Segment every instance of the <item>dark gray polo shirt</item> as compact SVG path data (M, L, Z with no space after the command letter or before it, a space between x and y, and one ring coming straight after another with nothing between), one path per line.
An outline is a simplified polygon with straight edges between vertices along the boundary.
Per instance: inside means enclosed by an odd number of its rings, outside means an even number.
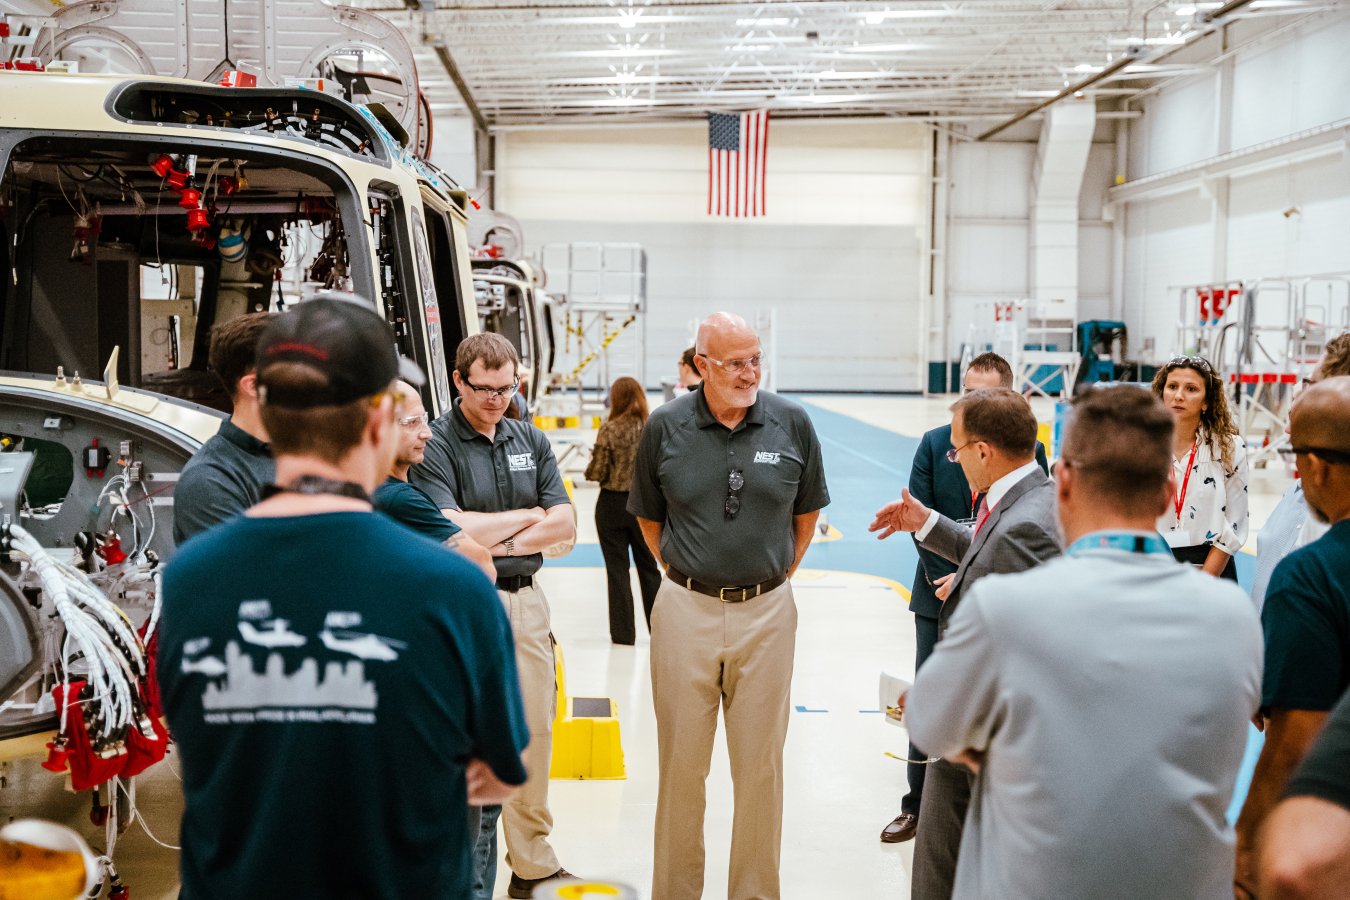
M505 418L498 423L493 442L476 431L464 417L457 399L451 411L431 424L433 435L426 445L424 461L410 468L409 479L431 497L438 508L491 513L538 507L546 509L571 502L560 475L552 449L545 434L531 423ZM542 565L542 553L522 556L493 558L499 577L533 575Z
M214 526L237 516L260 501L263 487L275 479L275 465L269 446L227 420L223 422L217 434L206 441L183 468L174 490L174 521L173 536L176 545Z
M627 510L633 515L663 524L660 548L662 560L693 579L717 586L755 585L785 573L796 557L792 518L824 508L829 502L819 441L809 418L801 406L763 389L736 428L729 430L712 416L701 387L662 405L651 414L638 449ZM729 474L738 468L744 474L740 509L734 520L725 516Z

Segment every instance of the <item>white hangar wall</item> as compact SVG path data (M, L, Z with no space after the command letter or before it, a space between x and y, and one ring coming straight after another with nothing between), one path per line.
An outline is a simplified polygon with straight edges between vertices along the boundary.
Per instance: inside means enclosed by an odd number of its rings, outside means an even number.
M920 259L925 209L926 125L891 121L771 122L766 185L768 215L753 220L716 218L707 215L707 126L702 123L673 126L627 126L501 131L496 146L497 207L521 220L529 254L548 242L631 241L643 244L648 252L647 382L652 387L675 372L675 360L692 341L692 323L714 311L731 310L751 320L772 308L777 309L779 386L783 390L920 390L922 369Z
M1172 84L1142 101L1143 117L1129 122L1128 184L1110 192L1122 209L1125 233L1124 312L1132 346L1145 361L1160 362L1186 349L1177 345L1178 286L1350 271L1350 157L1345 148L1350 126L1350 69L1345 54L1350 42L1350 14L1340 12L1257 40L1227 38L1233 50L1224 55L1221 32L1194 50L1208 60L1220 57L1210 71ZM1151 354L1140 352L1150 337L1156 348Z
M950 261L948 265L950 316L946 353L953 362L960 358L963 343L978 343L993 322L984 322L982 301L1017 301L1029 297L1030 221L1034 170L1037 157L1039 122L1032 122L1012 134L1025 140L953 141L951 145L950 186ZM1080 320L1112 318L1112 224L1103 220L1103 198L1115 175L1114 125L1102 119L1093 136L1079 200L1078 227L1078 307Z

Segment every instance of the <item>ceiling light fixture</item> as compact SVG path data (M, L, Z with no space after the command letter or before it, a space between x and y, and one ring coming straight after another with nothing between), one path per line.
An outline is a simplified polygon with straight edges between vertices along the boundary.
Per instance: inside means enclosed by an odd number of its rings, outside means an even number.
M1178 8L1174 11L1176 15L1184 17L1194 16L1198 9L1194 6L1185 6Z
M781 17L779 18L742 18L736 20L736 25L740 27L771 27L788 26L793 24L794 20L790 18Z

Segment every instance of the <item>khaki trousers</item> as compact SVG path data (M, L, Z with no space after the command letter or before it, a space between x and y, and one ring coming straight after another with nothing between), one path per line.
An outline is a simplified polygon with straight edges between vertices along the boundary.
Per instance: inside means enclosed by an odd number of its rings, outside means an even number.
M724 603L664 579L653 608L651 630L651 673L658 732L659 774L652 900L698 900L703 893L705 856L704 831L705 793L720 706L724 717L734 792L734 813L728 888L728 900L778 900L783 800L783 752L789 717L789 693L794 657L797 614L790 583L741 604Z
M499 591L513 630L517 666L530 742L523 756L528 778L503 805L501 820L507 851L506 861L511 870L522 879L530 880L551 876L561 867L547 839L552 830L553 820L547 804L552 743L551 728L556 708L556 671L550 624L550 611L545 595L537 584L512 593Z

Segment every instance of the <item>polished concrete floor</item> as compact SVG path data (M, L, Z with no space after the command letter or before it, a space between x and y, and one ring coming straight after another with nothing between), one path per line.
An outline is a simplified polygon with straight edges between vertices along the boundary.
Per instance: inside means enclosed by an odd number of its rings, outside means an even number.
M782 865L784 898L848 897L852 900L906 900L913 845L881 845L878 832L897 812L905 787L905 764L886 755L906 756L905 734L875 713L879 672L913 677L914 629L905 604L917 559L910 539L896 536L880 544L864 530L874 511L906 485L913 452L923 431L946 422L952 399L863 395L801 396L821 436L832 503L826 511L832 538L813 544L793 584L800 615L786 761L786 794ZM628 883L649 894L656 793L656 734L651 703L647 636L638 611L638 645L624 648L609 643L605 577L592 519L597 487L581 482L585 447L594 432L554 432L555 446L582 445L563 465L575 482L580 541L569 557L551 562L539 576L552 605L554 631L566 655L570 695L613 697L619 710L628 778L622 781L553 781L551 788L555 844L564 867L579 875ZM78 826L100 848L103 831L88 824L88 795L70 795L31 759L1 769L8 786L0 790L0 820L36 814ZM116 856L119 868L137 900L169 900L177 895L177 853L154 844L138 823L119 839ZM725 743L719 735L708 785L706 898L725 897L732 803ZM182 801L173 756L137 780L140 812L160 841L175 844ZM1252 539L1290 481L1282 466L1252 473ZM1054 416L1049 402L1033 405L1043 422ZM500 866L497 893L504 897L508 870ZM1238 560L1245 581L1250 579L1251 555Z

